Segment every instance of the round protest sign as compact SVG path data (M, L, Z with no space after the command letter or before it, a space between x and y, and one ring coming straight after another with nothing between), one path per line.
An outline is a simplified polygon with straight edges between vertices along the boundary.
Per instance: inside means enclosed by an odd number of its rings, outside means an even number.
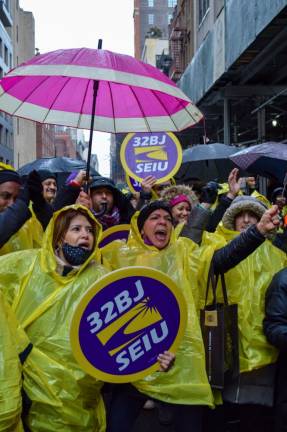
M142 188L141 187L141 183L128 175L127 173L126 175L126 181L129 188L132 193L140 192Z
M129 133L125 138L121 145L120 156L122 165L126 173L131 177L140 182L149 175L151 175L158 179L158 183L165 182L175 175L181 165L182 159L182 149L179 141L173 133L166 133L162 132L156 133Z
M144 267L127 267L110 273L99 280L89 289L81 299L73 315L70 334L72 350L77 361L84 370L91 375L103 381L119 383L135 381L159 369L157 358L159 354L167 350L175 352L182 338L186 326L187 312L186 304L183 295L172 279L160 271Z
M115 240L127 240L128 236L129 236L130 226L129 224L121 224L112 227L105 230L102 235L99 243L99 247L102 248L108 244Z

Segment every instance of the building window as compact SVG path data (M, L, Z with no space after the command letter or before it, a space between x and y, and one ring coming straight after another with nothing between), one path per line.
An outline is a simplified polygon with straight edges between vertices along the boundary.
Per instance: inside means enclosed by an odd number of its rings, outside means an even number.
M9 147L9 134L7 129L5 129L5 133L4 144L6 147Z
M148 0L148 7L154 7L154 0Z
M168 0L168 7L172 8L176 6L177 4L177 0Z
M154 23L154 15L152 14L148 14L148 23L149 25L153 25Z
M7 49L6 45L4 45L4 61L7 66L9 66L8 61L8 47Z
M199 25L200 25L204 18L206 14L209 9L209 0L198 0L199 19Z
M173 17L173 14L168 14L168 24L172 21Z

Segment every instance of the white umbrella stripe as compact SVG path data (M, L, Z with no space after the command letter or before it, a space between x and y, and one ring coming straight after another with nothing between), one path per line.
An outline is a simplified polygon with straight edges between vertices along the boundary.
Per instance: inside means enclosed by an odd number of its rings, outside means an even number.
M81 78L103 81L108 81L148 89L159 91L181 99L190 103L190 99L183 93L181 89L159 80L141 75L102 68L95 68L86 66L70 65L28 65L26 66L21 66L13 70L6 75L6 78L17 76L57 76Z

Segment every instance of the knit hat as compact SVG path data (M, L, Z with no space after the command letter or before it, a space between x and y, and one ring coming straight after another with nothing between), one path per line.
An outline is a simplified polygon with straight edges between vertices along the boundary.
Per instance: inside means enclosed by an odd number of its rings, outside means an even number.
M184 202L183 201L187 202L191 205L196 202L198 201L196 196L194 192L191 187L184 185L174 185L164 189L162 193L162 199L168 201L170 206L172 207L180 202Z
M150 214L159 209L162 209L169 213L172 219L171 209L167 202L163 200L155 200L142 207L139 214L137 221L139 231L141 232L145 222L149 216Z
M235 220L236 216L242 212L247 211L254 213L260 220L262 216L267 209L267 208L262 202L251 196L242 195L235 198L230 206L226 211L223 216L222 221L224 227L230 230L235 230Z
M52 172L48 170L37 170L38 173L41 179L41 183L42 182L50 178L57 180L56 179L56 175Z
M15 182L21 185L22 183L21 179L19 175L16 171L12 170L4 169L2 170L0 170L0 184L7 182Z

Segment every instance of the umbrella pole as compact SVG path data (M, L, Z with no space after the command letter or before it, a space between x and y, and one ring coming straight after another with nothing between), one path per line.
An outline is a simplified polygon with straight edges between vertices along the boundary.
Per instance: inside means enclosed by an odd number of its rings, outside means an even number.
M89 142L88 153L87 162L86 177L87 181L86 188L86 192L88 192L89 187L88 185L90 173L90 166L91 158L92 146L94 127L95 113L97 94L98 90L99 82L98 80L94 80L93 83L93 96L92 107L91 118L90 133ZM99 39L98 44L98 49L102 49L102 39Z

